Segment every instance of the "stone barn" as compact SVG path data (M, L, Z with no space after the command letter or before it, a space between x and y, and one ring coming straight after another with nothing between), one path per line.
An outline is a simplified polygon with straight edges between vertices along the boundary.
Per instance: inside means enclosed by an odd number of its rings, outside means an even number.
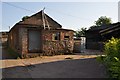
M17 23L13 26L9 32L9 37L8 44L9 42L9 47L16 52L23 58L28 57L42 55L53 55L65 53L64 54L72 53L73 51L74 41L73 37L74 33L74 31L69 29L63 29L61 25L54 20L46 14L45 14L43 10L41 10L41 11L29 17L25 18L21 21Z

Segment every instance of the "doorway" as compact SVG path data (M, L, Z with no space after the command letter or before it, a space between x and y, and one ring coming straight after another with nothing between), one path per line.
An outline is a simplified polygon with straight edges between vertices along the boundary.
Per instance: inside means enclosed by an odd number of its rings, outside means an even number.
M28 51L31 53L39 53L41 50L41 32L37 30L29 30L28 35Z

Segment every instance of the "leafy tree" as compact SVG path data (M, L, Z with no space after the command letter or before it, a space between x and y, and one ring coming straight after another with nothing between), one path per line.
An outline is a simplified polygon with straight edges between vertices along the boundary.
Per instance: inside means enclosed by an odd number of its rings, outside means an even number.
M75 37L79 38L81 36L85 36L85 31L88 29L83 27L82 28L76 31L75 33Z
M108 25L106 24L111 24L112 22L111 18L105 16L101 16L100 19L99 17L97 21L95 21L95 25L97 26Z

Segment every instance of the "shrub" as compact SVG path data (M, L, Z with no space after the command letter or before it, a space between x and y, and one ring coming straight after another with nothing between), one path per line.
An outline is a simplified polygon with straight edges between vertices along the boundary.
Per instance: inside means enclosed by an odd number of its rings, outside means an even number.
M105 48L104 46L105 50L106 51L104 51L106 56L105 57L103 60L103 61L105 64L109 73L110 77L111 78L115 78L120 79L120 39L114 38L112 36L111 40L110 40L105 43Z

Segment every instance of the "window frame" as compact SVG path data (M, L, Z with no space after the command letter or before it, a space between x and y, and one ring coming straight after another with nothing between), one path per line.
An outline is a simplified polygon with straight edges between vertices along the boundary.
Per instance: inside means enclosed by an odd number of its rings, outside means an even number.
M54 32L52 35L52 40L55 41L60 41L60 32Z

